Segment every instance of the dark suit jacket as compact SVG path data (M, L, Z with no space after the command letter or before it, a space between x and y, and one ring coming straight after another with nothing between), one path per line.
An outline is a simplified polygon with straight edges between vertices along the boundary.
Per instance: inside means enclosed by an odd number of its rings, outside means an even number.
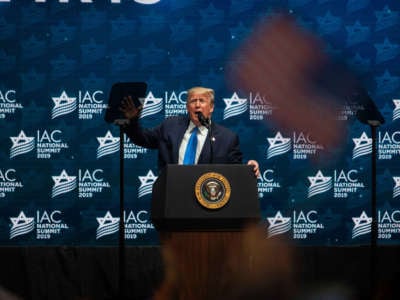
M142 128L137 120L133 120L124 130L132 142L137 145L147 148L158 149L158 166L159 172L167 164L177 164L179 157L179 149L182 139L190 121L188 117L181 116L167 118L158 126L152 129L148 129ZM213 138L212 147L212 161L211 157L210 135L208 135L203 147L202 151L199 157L198 164L218 163L223 164L242 163L242 153L239 146L239 138L235 133L228 129L213 122L211 126L211 130Z

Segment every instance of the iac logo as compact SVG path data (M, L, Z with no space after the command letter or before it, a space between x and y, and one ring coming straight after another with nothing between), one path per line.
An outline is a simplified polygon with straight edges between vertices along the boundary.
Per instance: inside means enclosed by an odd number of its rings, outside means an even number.
M27 234L28 233L34 230L34 218L32 217L26 217L25 213L22 210L17 217L10 217L11 225L12 225L10 231L10 239L12 239L18 236Z
M353 149L353 154L352 159L354 159L358 157L367 155L372 153L372 138L368 138L367 134L364 131L361 136L358 138L354 138L352 139L355 145Z
M142 155L148 153L148 149L137 145L133 144L127 136L128 135L124 134L124 158L127 159L137 159L139 155Z
M60 137L63 131L59 130L55 130L51 131L43 130L44 131L37 130L37 158L51 159L52 154L59 154L64 149L69 148L68 144L62 141Z
M267 116L272 115L273 111L275 108L272 104L272 103L268 101L267 97L265 95L261 95L258 91L257 93L250 93L249 96L249 119L252 120L263 120L265 116Z
M349 171L341 170L334 170L334 198L349 198L350 194L354 194L358 193L360 189L365 188L364 183L358 179L358 170L354 169L347 170Z
M305 239L312 235L316 234L318 230L324 229L324 225L318 222L318 213L316 210L304 211L293 211L293 239Z
M270 237L288 232L291 228L291 218L289 217L283 217L280 211L278 211L274 217L267 217L268 223L269 223L268 232L268 237Z
M14 193L16 190L16 188L22 188L23 186L22 182L17 180L15 176L16 170L14 169L0 169L0 198L2 198L6 197L7 193Z
M239 98L238 94L235 91L231 98L225 98L223 99L225 103L226 106L224 110L223 117L224 120L231 117L239 115L243 113L247 110L247 99L245 98Z
M153 174L152 170L149 170L146 176L139 176L139 181L140 179L141 184L138 190L138 197L140 198L148 194L151 194L152 192L152 188L154 183L158 177Z
M45 239L47 240L62 233L62 230L69 229L69 226L61 220L62 211L58 210L48 211L36 211L36 239Z
M85 90L85 91L80 90L77 92L77 96L68 96L67 92L63 90L60 96L51 97L53 101L54 105L52 112L52 119L65 115L70 114L78 108L78 118L82 120L89 119L93 119L97 114L97 116L102 114L103 110L107 108L107 104L104 103L104 92L100 90L90 91Z
M17 103L16 96L16 91L11 89L9 90L0 90L0 119L4 119L5 118L7 114L15 114L16 110L18 109L22 109L23 107L21 103Z
M378 159L386 160L391 159L395 156L400 154L400 131L396 131L392 132L384 131L386 132L378 132Z
M112 154L119 151L119 137L113 137L113 136L110 131L107 131L106 135L103 137L97 137L97 139L99 143L99 145L97 149L97 159L104 156Z
M76 176L68 176L67 172L63 169L61 173L59 176L52 176L54 183L52 190L52 198L72 191L77 188Z
M393 179L395 183L395 185L393 189L393 198L398 197L400 196L400 177L393 177Z
M62 211L59 210L47 211L46 210L42 211L36 210L36 239L40 240L45 239L47 240L50 239L56 235L60 235L62 232L62 230L69 229L68 225L61 220ZM18 216L19 217L10 217L12 224L10 231L10 240L18 236L27 234L35 229L35 217L26 217L25 213L22 210Z
M395 107L393 111L393 113L392 120L394 121L398 119L400 119L400 99L393 99L393 104L394 102Z
M334 194L334 198L348 198L350 194L354 194L358 193L360 188L365 188L364 183L358 179L358 170L352 169L347 171L343 170L334 170L333 176L324 176L320 169L315 176L309 176L308 179L310 183L308 190L308 198L329 191L333 186Z
M309 133L299 132L293 132L293 159L306 159L311 155L316 155L318 150L319 151L324 149L323 145L319 144L313 139Z
M113 234L119 231L119 217L113 217L109 211L107 211L104 217L98 217L96 218L99 225L97 229L96 235L96 239L98 239L104 236Z
M141 113L140 118L144 118L148 116L156 114L162 110L163 108L163 98L158 98L154 97L153 92L152 94L151 90L145 98L141 98L139 99L143 104L143 109Z
M103 175L104 171L101 169L90 170L88 169L84 170L80 169L78 171L78 198L91 198L98 193L102 193L106 189L112 188L111 187L110 183L104 180Z
M35 142L34 137L28 136L26 136L25 131L21 130L18 136L10 137L11 140L13 144L11 147L10 152L10 158L27 153L33 150L35 146Z
M363 211L360 216L361 217L352 217L353 222L354 226L352 230L352 239L353 239L362 235L364 235L370 233L371 231L372 218L370 217Z
M395 237L392 235L398 235L400 232L400 211L398 210L388 211L390 210L378 210L377 219L378 217L378 239L390 240L391 239Z
M269 145L268 149L267 150L267 159L271 158L275 156L281 155L290 151L291 147L291 139L289 138L284 138L280 132L276 132L278 133L272 138L267 138Z
M187 113L186 107L187 91L183 91L179 92L171 91L173 92L165 92L165 117L173 116L178 115L186 115Z
M321 171L319 170L315 176L308 176L308 179L310 183L310 185L308 189L308 198L309 198L318 194L324 193L332 188L332 177L328 176L325 177Z
M149 230L154 230L154 226L149 220L149 212L146 210L142 210L135 212L131 210L127 212L124 209L123 216L125 230L124 239L137 239L141 235L147 234ZM96 218L99 225L97 229L96 238L97 240L107 235L111 235L119 231L119 227L120 217L113 217L109 210L107 211L104 217L98 217Z
M37 158L42 159L47 159L51 158L53 154L58 154L64 149L69 148L68 144L62 141L59 135L63 135L61 130L54 130L50 131L46 130L36 130L36 138ZM28 137L22 129L18 136L10 137L13 144L10 150L10 158L23 154L27 153L33 150L35 145L35 137Z
M140 235L144 235L148 233L148 230L154 230L154 226L149 220L149 212L146 210L142 210L135 212L131 210L128 213L124 210L125 234L125 239L137 239Z
M258 189L259 197L260 198L264 197L264 193L271 193L276 189L281 187L280 183L273 178L274 170L270 169L267 169L259 176L257 184Z

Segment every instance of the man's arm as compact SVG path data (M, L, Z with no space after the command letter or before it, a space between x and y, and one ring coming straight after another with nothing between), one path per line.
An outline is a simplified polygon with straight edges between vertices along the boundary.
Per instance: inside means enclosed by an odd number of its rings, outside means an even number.
M159 147L160 132L161 128L159 126L153 129L148 129L142 128L139 122L139 119L142 108L142 106L136 107L130 95L123 99L120 109L124 114L125 117L129 120L129 124L123 128L124 131L133 143L142 147L155 149Z
M240 151L239 140L238 136L236 134L235 136L234 143L233 143L231 148L230 149L230 154L229 154L231 162L234 163L242 163L242 152ZM259 178L260 173L259 169L259 165L257 161L255 160L249 160L247 163L247 165L249 165L253 166L253 170L255 177Z

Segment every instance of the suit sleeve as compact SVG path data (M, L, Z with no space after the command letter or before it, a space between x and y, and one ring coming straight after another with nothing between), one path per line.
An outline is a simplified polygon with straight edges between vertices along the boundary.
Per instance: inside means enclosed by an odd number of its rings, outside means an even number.
M243 155L240 149L240 145L239 138L237 134L234 134L233 137L232 142L229 148L228 153L228 159L229 163L237 164L241 164L242 163Z
M150 129L142 128L138 120L134 118L124 129L124 131L132 142L137 145L143 147L147 148L154 149L158 148L160 143L162 128L162 124L154 128Z

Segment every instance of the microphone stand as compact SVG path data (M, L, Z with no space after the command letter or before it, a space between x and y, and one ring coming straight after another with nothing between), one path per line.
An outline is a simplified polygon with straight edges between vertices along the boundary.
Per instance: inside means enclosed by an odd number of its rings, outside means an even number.
M119 249L118 262L118 268L119 272L118 281L118 299L125 299L125 281L126 283L125 274L125 235L124 212L124 138L123 127L129 123L129 119L117 119L113 122L119 126L120 132L120 145L119 149L120 163L120 192L119 215L119 244L118 251Z
M212 134L212 127L210 123L210 120L208 120L206 128L208 129L209 140L210 146L210 164L214 163L213 162L213 140L214 138Z
M372 175L371 182L371 216L372 220L371 229L371 240L370 244L371 250L370 260L371 284L371 299L375 299L373 298L376 297L377 289L377 257L378 259L377 250L378 226L377 217L376 176L377 178L376 163L377 159L376 140L376 133L377 129L380 124L379 120L368 120L371 130L372 145L371 164L371 171Z
M378 256L377 249L378 231L377 208L377 192L376 188L377 178L377 150L376 133L379 126L385 122L384 118L380 113L372 99L364 88L358 88L354 93L356 103L360 104L363 108L363 109L357 111L356 115L359 121L370 126L371 132L372 142L371 165L371 217L372 221L371 225L370 248L370 293L371 299L375 299L377 292L377 281L378 277L377 272L377 264Z
M210 119L205 117L201 112L196 112L197 116L200 123L208 129L209 142L210 146L210 158L209 163L212 164L213 162L213 142L214 138L212 134L212 130L211 121Z

